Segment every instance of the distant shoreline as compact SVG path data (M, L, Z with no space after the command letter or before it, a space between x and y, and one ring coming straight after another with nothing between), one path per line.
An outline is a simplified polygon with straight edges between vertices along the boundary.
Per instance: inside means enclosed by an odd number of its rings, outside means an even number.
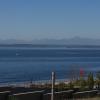
M0 44L0 47L30 47L37 48L35 47L40 48L100 48L100 45L75 45L73 44L65 45L61 44L63 45L59 44L60 45L56 44Z

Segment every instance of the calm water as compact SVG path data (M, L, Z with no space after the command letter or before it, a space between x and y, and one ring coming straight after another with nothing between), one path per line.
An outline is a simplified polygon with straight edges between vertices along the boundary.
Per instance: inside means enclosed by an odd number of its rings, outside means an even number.
M79 75L79 70L82 68L84 71L85 75L89 72L93 72L94 74L98 71L100 71L100 51L99 47L98 49L92 48L94 49L59 49L61 48L55 49L44 49L24 48L20 48L16 47L18 48L0 48L0 83L5 83L20 82L33 80L34 81L42 80L46 80L50 79L50 76L52 71L56 71L56 78L59 79L67 78L71 78L73 73L75 74L73 75Z

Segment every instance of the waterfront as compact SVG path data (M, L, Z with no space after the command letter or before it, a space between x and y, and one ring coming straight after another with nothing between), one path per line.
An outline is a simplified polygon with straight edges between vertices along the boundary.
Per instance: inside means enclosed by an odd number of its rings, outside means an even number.
M85 75L90 72L93 72L94 74L95 75L97 71L100 71L100 49L95 48L91 49L69 49L65 48L61 49L52 49L48 48L44 49L28 48L15 47L13 48L0 48L0 83L9 83L20 82L35 81L46 80L50 80L51 76L51 72L54 71L56 72L57 79L69 79L73 77L72 74L73 72L75 76L78 77L80 69L82 68L84 71Z

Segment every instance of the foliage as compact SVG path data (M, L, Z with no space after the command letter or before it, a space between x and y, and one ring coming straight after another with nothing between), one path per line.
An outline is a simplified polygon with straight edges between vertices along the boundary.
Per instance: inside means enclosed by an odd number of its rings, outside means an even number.
M20 100L14 97L14 96L10 96L9 99L10 100Z
M58 87L58 90L63 90L65 88L65 84L64 83L60 83L57 87Z
M80 77L79 83L80 85L80 90L85 90L86 84L86 82L83 77Z
M100 87L100 73L99 71L96 75L96 84L99 89Z
M74 83L73 83L70 81L68 85L69 89L73 89L74 87Z
M88 75L87 84L89 89L93 89L94 85L94 78L92 73L89 73Z

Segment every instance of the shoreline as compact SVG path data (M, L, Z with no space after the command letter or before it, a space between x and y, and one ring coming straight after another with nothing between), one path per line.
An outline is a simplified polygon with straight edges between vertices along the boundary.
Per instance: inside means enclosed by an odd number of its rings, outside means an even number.
M34 85L40 85L51 84L52 83L51 80L40 80L38 81L32 81L18 82L12 82L4 83L0 83L0 87L9 86L20 87L24 87ZM56 78L55 85L62 83L68 84L70 81L71 80L65 79L57 79Z

